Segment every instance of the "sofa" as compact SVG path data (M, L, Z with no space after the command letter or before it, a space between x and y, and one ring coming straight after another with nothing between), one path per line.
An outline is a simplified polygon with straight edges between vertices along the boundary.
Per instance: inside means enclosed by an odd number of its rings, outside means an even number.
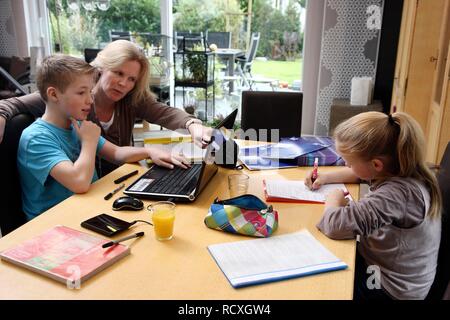
M25 84L29 83L30 69L30 57L19 57L15 56L9 57L0 56L0 66L14 78L18 82L21 84ZM14 86L4 77L0 73L0 99L4 99L12 97L19 95L16 91Z

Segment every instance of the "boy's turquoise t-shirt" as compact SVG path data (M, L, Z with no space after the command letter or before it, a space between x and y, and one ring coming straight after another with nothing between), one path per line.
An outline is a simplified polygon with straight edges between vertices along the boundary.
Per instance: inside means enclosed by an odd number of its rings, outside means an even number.
M55 180L50 174L51 169L57 164L63 161L69 161L74 162L78 159L81 149L81 142L76 132L72 127L69 129L63 129L55 126L39 118L32 124L24 130L21 136L18 149L18 167L22 191L22 202L23 210L28 220L32 219L43 212L74 194L74 193ZM105 142L104 138L100 136L97 148L97 154L101 149ZM92 182L96 181L98 177L95 170L92 178Z

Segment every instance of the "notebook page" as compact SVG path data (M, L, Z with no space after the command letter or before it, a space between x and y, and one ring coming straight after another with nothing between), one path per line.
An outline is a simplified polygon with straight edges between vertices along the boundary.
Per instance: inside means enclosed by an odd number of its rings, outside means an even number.
M305 229L299 232L268 238L211 245L207 247L217 263L232 285L236 287L265 282L340 269L344 269L348 266L335 256L319 242Z
M266 190L269 197L273 197L289 199L305 200L310 201L320 202L324 202L328 194L336 189L341 189L346 193L347 189L343 183L335 184L326 184L321 186L320 189L312 191L305 185L303 181L274 180L266 180Z

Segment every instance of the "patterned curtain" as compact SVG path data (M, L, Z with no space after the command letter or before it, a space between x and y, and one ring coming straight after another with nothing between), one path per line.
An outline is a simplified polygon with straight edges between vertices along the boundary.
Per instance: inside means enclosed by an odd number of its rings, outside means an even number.
M314 134L319 135L328 135L330 108L334 98L350 99L351 79L355 77L366 76L371 77L375 80L383 4L383 0L327 0L325 5L319 74L315 124Z

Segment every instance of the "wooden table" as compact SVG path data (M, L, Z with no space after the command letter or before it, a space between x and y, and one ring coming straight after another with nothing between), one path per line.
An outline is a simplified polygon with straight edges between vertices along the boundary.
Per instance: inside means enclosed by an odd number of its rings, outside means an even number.
M209 206L217 196L228 198L226 177L232 171L221 168L194 204L177 204L174 239L166 242L156 241L151 225L140 225L117 238L139 231L145 231L145 237L127 242L131 248L131 255L127 256L82 284L79 290L67 289L65 285L38 274L5 262L0 261L0 299L222 299L226 300L231 299L352 299L356 244L354 240L337 241L327 238L315 226L322 215L323 205L282 203L272 203L279 212L279 228L274 235L279 235L293 232L306 228L324 245L349 266L347 270L333 272L236 289L231 286L207 250L206 245L254 238L225 233L207 228L203 221ZM107 213L128 221L139 219L149 220L149 214L145 209L137 212L125 211L116 212L111 209L112 202L123 194L119 193L107 202L102 198L116 187L113 180L138 168L142 174L147 170L137 165L126 164L93 184L89 192L82 195L75 195L64 201L0 240L0 252L41 233L58 224L92 233L80 227L80 222L99 213ZM308 168L296 168L271 171L247 172L250 176L249 192L263 198L262 183L263 178L278 179L302 179ZM358 194L358 185L347 185L354 199ZM133 182L134 178L126 181L127 186ZM332 168L320 168L325 171ZM146 206L152 202L145 201Z

